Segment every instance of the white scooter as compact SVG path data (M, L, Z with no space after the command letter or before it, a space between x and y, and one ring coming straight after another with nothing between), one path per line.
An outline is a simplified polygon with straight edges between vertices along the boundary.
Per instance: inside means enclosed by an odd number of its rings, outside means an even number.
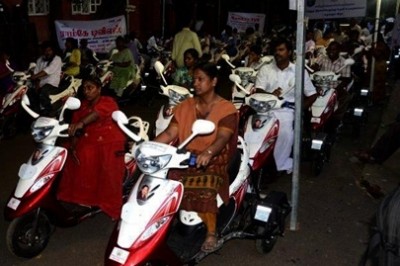
M5 136L13 136L16 132L16 127L15 123L16 121L16 117L19 111L20 107L20 103L22 98L27 92L30 86L30 71L34 69L36 65L35 63L31 63L29 66L27 71L15 71L10 67L6 65L12 73L12 80L16 83L12 90L3 95L0 95L0 137Z
M137 146L134 155L143 174L136 183L127 202L122 209L121 220L115 228L106 251L105 265L182 265L188 263L196 263L209 254L199 250L206 236L206 229L196 212L178 211L183 196L184 188L181 182L167 179L169 168L186 168L195 163L195 157L183 149L196 135L207 134L214 130L214 124L205 120L197 120L192 127L192 134L178 147L155 142L143 142ZM218 195L217 201L221 211L218 216L217 229L220 238L218 245L219 249L224 242L234 238L245 238L256 239L256 247L259 252L264 253L271 251L279 235L284 231L285 218L290 211L290 206L284 193L274 192L262 199L255 194L249 178L248 153L244 142L241 138L235 162L231 165L236 169L230 169L230 202L226 207ZM127 119L122 112L117 111L112 116L125 133L136 142L140 142L140 138L134 134L125 126Z
M169 100L167 105L162 105L158 114L155 124L155 136L159 135L162 132L167 128L174 114L174 111L177 105L187 98L192 96L191 92L186 88L181 86L173 85L168 85L163 73L164 71L164 65L159 61L154 62L154 68L163 81L164 85L160 85L160 91L159 89L160 94L168 97Z
M339 72L344 68L350 65L354 64L354 60L349 58L345 62L344 66L335 73L331 71L315 71L306 65L307 70L311 73L310 78L320 91L319 95L310 108L311 114L310 122L311 124L311 137L306 148L314 152L313 159L312 170L315 175L319 175L321 172L324 164L329 160L331 147L333 144L335 136L332 136L331 132L326 132L325 129L331 117L338 107L337 94L336 90L330 87L331 82L338 82L340 76Z

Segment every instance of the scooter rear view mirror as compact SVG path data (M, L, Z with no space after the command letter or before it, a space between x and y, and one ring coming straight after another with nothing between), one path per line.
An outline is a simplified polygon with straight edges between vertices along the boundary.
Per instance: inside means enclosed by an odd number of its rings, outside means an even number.
M231 68L235 68L235 66L230 62L230 58L229 55L225 54L223 54L222 53L221 58L227 62L227 63Z
M215 128L215 124L213 122L206 120L196 120L192 126L192 132L197 135L201 135L208 134L213 132Z
M164 66L160 61L156 61L154 64L154 68L159 75L163 75L162 74L164 70Z
M154 68L158 74L159 75L160 75L163 80L165 84L165 85L169 85L168 84L163 74L165 68L163 64L159 61L156 61L154 64Z
M353 65L355 62L355 60L351 58L349 58L345 60L344 64L347 66Z
M123 112L119 110L112 112L112 119L117 122L118 125L123 132L136 142L143 141L143 139L139 136L128 129L126 125L130 124L129 123L129 120Z
M39 117L39 114L35 112L31 109L29 108L30 102L30 101L27 95L25 94L24 94L21 101L21 104L24 110L31 116L36 119L37 118Z
M241 79L239 75L235 74L231 74L230 73L229 78L232 82L240 84L241 83Z
M119 122L125 125L129 123L129 121L125 114L121 111L119 110L112 112L112 119L117 122Z
M65 105L66 108L70 110L76 110L80 108L81 103L79 99L74 97L69 97L66 102Z
M76 110L80 108L81 103L79 99L74 97L69 97L66 101L63 107L59 116L59 121L63 121L64 119L64 113L66 109L72 110Z
M24 94L22 98L22 103L24 103L24 104L29 106L30 105L30 101L28 96L25 94Z
M215 130L215 126L213 122L206 120L199 119L195 121L192 126L192 133L184 142L179 145L178 150L180 150L184 148L195 136L199 135L203 135L208 134L214 131Z

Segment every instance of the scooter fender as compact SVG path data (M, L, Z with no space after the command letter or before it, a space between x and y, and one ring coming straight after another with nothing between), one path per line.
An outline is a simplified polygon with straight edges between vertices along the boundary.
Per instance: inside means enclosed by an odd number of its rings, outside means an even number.
M247 121L244 136L244 140L246 141L249 151L250 164L252 165L252 169L256 170L262 167L268 157L274 148L276 140L278 135L279 129L279 122L274 116L270 115L254 115L249 117Z
M311 107L311 111L312 115L311 122L313 126L314 129L316 129L323 125L330 116L337 108L337 95L335 90L333 89L329 89L323 96L319 96L315 101Z
M64 166L67 156L67 150L62 147L52 147L50 148L38 149L30 158L27 163L22 164L19 171L19 180L17 185L5 208L5 215L6 219L12 219L40 206L45 205L43 202L48 198L47 195L50 195L53 184L56 178Z
M183 195L183 186L181 182L144 175L142 175L134 187L127 201L122 208L121 217L121 221L119 227L119 233L117 242L118 246L127 249L136 249L142 246L151 238L156 235L159 229L165 225L167 221L171 221L174 214L178 211ZM149 191L145 199L140 198L140 191L144 186L148 186Z

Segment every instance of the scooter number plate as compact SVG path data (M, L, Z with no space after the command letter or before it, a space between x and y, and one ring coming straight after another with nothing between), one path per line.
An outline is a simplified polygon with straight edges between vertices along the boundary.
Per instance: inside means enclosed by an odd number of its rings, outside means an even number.
M116 247L114 247L109 257L112 260L117 262L121 264L124 264L126 261L129 255L129 252L120 248Z
M312 117L311 119L311 123L318 123L318 125L321 121L321 118L316 117Z
M256 212L254 218L255 219L264 222L268 222L269 217L272 211L272 208L265 206L261 205L257 205Z
M21 202L21 201L13 197L9 200L9 201L7 205L7 207L12 208L10 209L16 210Z

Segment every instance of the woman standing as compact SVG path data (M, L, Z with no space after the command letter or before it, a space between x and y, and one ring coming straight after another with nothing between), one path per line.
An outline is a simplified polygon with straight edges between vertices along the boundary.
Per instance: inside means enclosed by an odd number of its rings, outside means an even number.
M181 208L188 211L196 211L202 219L207 227L207 236L201 250L208 252L214 250L217 246L216 223L216 215L218 211L216 196L218 192L226 205L229 198L229 181L227 171L228 161L237 147L237 113L235 108L232 103L224 99L215 92L218 71L215 65L208 63L203 63L198 65L194 69L194 81L195 97L187 99L177 106L174 117L167 129L154 140L165 143L169 143L178 137L178 142L185 140L191 133L191 127L194 121L198 119L204 119L212 121L216 126L215 131L209 135L199 136L192 140L187 147L188 150L197 155L196 163L198 167L185 170L170 171L170 179L180 180L184 185L185 191L181 205Z
M81 59L81 53L79 48L78 47L78 42L76 39L72 38L67 38L65 44L66 49L65 53L66 53L64 60L66 61L64 73L68 75L75 76L79 75L80 71Z
M116 40L116 47L118 51L111 56L111 61L113 61L113 68L112 70L114 75L112 81L111 79L110 88L114 90L117 97L121 97L124 90L127 86L128 81L134 77L136 72L134 59L132 54L130 50L127 46L126 40L120 36Z
M67 159L63 176L60 183L58 194L59 199L68 202L91 206L96 206L100 208L113 219L118 219L122 205L122 185L124 173L124 165L123 156L116 153L124 150L125 137L111 117L113 111L118 110L118 106L112 98L105 96L101 96L101 81L95 77L90 77L83 82L82 89L85 97L79 110L74 113L72 119L68 132L70 136L74 136L78 129L84 129L84 135L81 137L72 137L69 149L69 155Z

